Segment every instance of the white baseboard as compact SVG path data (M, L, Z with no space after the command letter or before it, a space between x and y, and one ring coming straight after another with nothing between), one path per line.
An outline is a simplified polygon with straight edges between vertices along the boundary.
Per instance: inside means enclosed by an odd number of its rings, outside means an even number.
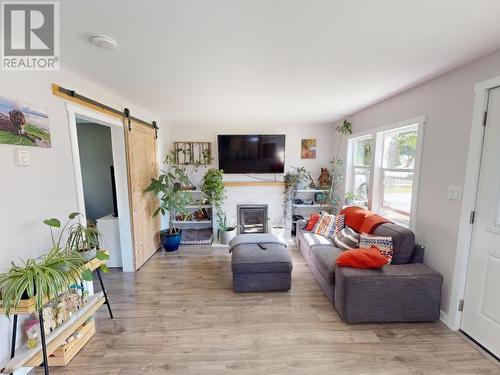
M442 311L440 311L440 321L442 321L446 326L452 330L455 330L449 319L449 316L445 313Z

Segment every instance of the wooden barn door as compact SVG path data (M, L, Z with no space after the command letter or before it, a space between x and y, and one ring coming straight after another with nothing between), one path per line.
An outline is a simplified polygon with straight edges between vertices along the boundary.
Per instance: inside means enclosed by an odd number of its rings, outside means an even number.
M159 206L158 198L151 193L144 193L144 189L150 184L151 178L157 177L157 149L156 144L155 129L151 127L135 121L126 117L124 120L124 128L127 152L128 175L129 185L129 195L131 218L132 238L134 250L134 266L137 271L159 248L160 216L153 217L153 212Z

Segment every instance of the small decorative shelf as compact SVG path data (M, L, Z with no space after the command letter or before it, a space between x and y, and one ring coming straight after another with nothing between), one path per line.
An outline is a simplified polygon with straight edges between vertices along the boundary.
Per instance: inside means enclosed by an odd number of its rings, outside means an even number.
M175 220L174 223L177 224L209 224L213 222L210 220L189 220L184 221L180 220Z
M46 335L46 346L47 354L50 354L57 350L65 340L70 336L90 317L97 311L97 309L105 303L105 298L102 291L91 296L85 306L75 312L73 316L66 322L57 328L52 332ZM42 349L42 344L32 349L24 347L18 349L14 357L2 365L0 372L8 374L22 367L36 367L42 364L43 360Z
M272 186L281 187L285 186L283 181L225 181L224 184L227 187L249 187L268 186Z
M297 193L313 193L324 192L328 192L328 190L316 189L302 189L300 190L296 190Z
M293 207L300 208L330 208L330 205L324 204L293 204Z
M13 315L18 315L36 313L35 302L35 298L34 297L27 299L22 299L19 303L18 307L14 309L11 309L10 314ZM96 270L106 262L95 258L84 265L84 268L89 270L92 272ZM2 307L2 302L0 299L0 314L4 314L5 312ZM43 300L44 305L49 302L46 296Z
M75 340L73 345L67 346L64 358L56 361L55 357L49 358L48 356L63 348L62 343L78 330L83 330L85 324L88 320L97 310L102 305L106 303L111 320L113 315L100 272L99 267L106 262L95 258L83 265L83 269L87 269L92 272L96 271L102 291L90 296L86 304L78 310L74 312L73 316L67 321L50 333L46 333L41 339L41 343L36 347L31 350L24 346L15 351L17 332L18 315L37 313L40 321L40 326L43 327L43 316L41 311L37 311L34 297L29 299L21 300L17 308L10 310L10 314L13 318L12 327L11 355L10 359L0 364L0 373L10 374L22 367L35 367L43 365L45 374L49 374L49 365L59 366L63 362L69 362L90 339L95 332L95 325L93 332L84 334L82 338ZM0 313L5 313L3 308L0 300ZM49 302L48 298L43 298L43 305Z
M208 209L213 207L210 205L189 205L187 206L186 207L186 208L191 209Z

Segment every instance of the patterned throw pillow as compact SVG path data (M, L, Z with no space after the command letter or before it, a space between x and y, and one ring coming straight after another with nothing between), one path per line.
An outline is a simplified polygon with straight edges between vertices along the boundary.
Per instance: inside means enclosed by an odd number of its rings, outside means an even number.
M345 216L344 214L340 214L336 216L335 221L335 234L339 232L341 230L345 228Z
M333 230L334 232L335 224L335 216L327 213L323 213L315 226L312 231L312 233L318 234L323 236L328 237Z
M358 248L360 239L360 234L355 231L349 227L345 227L345 228L336 233L333 239L335 244L339 248L343 250Z
M374 247L378 248L382 255L384 255L388 260L388 264L390 264L392 260L393 254L393 248L392 237L377 236L366 234L361 234L359 244L359 248L369 248Z

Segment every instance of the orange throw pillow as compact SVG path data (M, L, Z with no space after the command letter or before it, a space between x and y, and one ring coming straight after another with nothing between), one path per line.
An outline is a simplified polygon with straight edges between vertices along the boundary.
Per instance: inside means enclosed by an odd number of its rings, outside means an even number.
M336 264L342 267L349 267L363 269L377 269L381 268L385 265L387 265L387 258L381 254L379 250L375 247L367 249L355 249L349 250L342 252L336 260Z
M306 231L311 231L320 218L320 215L318 214L315 214L311 215L305 228Z

